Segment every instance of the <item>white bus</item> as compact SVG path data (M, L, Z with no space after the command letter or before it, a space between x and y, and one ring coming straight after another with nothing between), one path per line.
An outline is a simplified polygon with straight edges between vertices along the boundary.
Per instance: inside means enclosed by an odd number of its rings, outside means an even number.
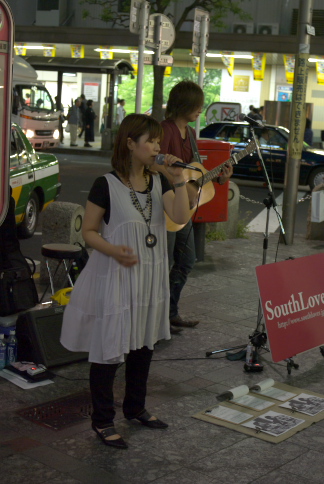
M32 145L36 149L45 149L55 147L59 145L59 121L60 111L56 111L54 103L44 84L37 80L37 74L34 68L20 56L15 56L13 67L13 91L12 114L12 122L16 123L20 126Z

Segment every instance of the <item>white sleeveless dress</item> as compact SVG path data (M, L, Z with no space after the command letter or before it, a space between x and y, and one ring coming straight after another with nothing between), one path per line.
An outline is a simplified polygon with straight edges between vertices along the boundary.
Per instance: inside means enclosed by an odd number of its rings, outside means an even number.
M124 361L124 355L132 351L146 346L152 350L159 339L170 339L169 310L169 276L167 246L167 236L163 206L161 181L159 175L153 175L151 233L157 237L157 244L152 248L146 247L145 238L148 233L148 229L141 215L132 204L128 187L112 174L105 175L109 185L110 201L110 216L109 223L102 222L101 234L104 239L115 245L125 245L131 247L138 256L139 262L133 267L123 267L112 257L107 256L96 250L93 251L85 267L78 278L71 294L70 302L65 308L61 336L61 344L71 351L82 351L89 352L89 361L96 363L115 363ZM145 206L147 195L136 192L141 207Z

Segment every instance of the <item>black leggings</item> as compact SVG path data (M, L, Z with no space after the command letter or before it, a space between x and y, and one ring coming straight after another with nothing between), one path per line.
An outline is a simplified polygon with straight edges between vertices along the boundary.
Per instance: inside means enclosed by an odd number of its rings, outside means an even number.
M123 408L124 416L129 419L134 418L142 412L145 408L146 389L151 359L153 354L153 350L149 350L146 346L140 349L132 351L127 355L126 362L125 376L126 384L125 395L123 403ZM102 364L92 363L90 369L90 387L93 407L92 420L95 426L99 428L103 428L112 424L115 416L113 389L113 385L116 372L119 364Z

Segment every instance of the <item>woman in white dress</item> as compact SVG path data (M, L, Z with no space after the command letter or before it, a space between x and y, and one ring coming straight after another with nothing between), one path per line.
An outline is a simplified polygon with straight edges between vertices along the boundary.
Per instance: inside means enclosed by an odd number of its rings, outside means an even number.
M163 134L161 126L151 117L140 114L133 114L126 117L120 126L114 146L112 161L113 171L96 180L90 192L86 207L82 230L85 242L94 249L72 292L71 299L65 310L62 328L61 342L68 350L89 352L90 372L90 386L93 405L92 428L106 445L127 449L127 444L115 430L113 421L115 416L113 392L113 384L116 371L121 362L126 361L125 379L126 386L123 410L125 417L130 420L134 419L151 428L166 428L167 424L148 413L145 408L146 386L154 345L159 339L170 339L169 322L169 282L166 231L164 211L178 224L185 224L190 217L188 196L181 168L171 165L180 158L166 154L164 162L167 170L173 177L174 191L165 176L150 170L160 149L160 141Z

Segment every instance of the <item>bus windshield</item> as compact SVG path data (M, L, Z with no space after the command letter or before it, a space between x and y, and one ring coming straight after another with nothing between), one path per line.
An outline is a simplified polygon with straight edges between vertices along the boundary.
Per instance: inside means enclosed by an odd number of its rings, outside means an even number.
M51 97L45 86L39 85L15 85L18 92L23 109L24 108L32 110L45 111L54 111L54 105Z

